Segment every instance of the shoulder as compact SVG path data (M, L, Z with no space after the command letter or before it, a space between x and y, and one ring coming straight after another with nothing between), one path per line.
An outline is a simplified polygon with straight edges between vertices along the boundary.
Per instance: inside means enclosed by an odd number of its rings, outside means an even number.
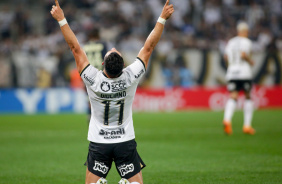
M142 69L146 70L145 64L142 60L142 58L141 60L138 56L134 61L133 63L132 63L124 69L124 71L131 70Z
M252 40L248 38L246 38L246 41L250 44L252 44Z
M236 36L232 38L228 41L230 42L234 42L238 40L239 38Z
M250 47L252 45L252 41L248 38L243 38L243 43L248 46Z
M146 71L145 65L143 61L139 58L137 57L133 63L126 67L123 71L124 75L125 74L129 81L133 82L135 81L139 81L145 73Z
M82 73L81 71L80 75L82 79L86 85L93 85L96 77L100 75L98 75L100 71L96 68L89 64L82 70Z
M238 38L236 37L232 37L234 38L229 39L226 46L228 46L226 47L230 46L236 42L237 39L238 41Z
M89 74L93 73L97 74L99 70L90 64L88 64L88 66L87 64L81 72L80 71L80 76L82 76L82 74L87 74L85 73Z

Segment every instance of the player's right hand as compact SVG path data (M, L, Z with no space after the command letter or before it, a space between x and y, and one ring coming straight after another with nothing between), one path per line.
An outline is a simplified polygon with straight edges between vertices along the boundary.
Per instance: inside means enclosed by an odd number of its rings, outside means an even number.
M167 19L171 18L170 17L173 13L174 12L174 8L172 4L169 5L170 0L167 0L164 6L160 17L167 20Z
M53 18L57 20L58 21L60 21L64 19L65 17L64 18L64 13L62 9L60 7L58 0L55 0L55 4L57 4L52 6L52 10L50 12Z

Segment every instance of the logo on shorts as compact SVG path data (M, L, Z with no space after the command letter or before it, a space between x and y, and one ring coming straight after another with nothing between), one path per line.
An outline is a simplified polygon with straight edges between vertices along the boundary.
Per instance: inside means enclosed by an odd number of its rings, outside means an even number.
M109 83L104 81L104 82L101 83L101 90L105 92L106 92L110 90L110 86Z
M118 167L119 170L121 174L121 176L124 176L129 173L134 171L134 166L132 163L128 165L122 165Z
M108 172L109 168L110 167L107 167L104 163L96 161L95 162L95 166L94 164L93 170L98 171L104 174L106 174Z

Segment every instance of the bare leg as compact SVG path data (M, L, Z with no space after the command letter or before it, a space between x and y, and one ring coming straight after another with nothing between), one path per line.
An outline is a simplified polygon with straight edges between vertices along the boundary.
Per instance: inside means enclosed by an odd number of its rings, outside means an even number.
M127 180L131 183L132 182L140 182L138 183L143 184L142 171L141 171L132 177Z
M92 173L88 170L88 167L86 170L86 177L85 184L96 183L101 177L98 176Z
M253 113L254 109L253 107L253 103L251 99L250 92L245 92L246 100L245 98L244 107L244 119L243 132L247 134L251 134L251 135L255 134L255 130L253 129L251 125L252 121Z
M234 92L230 92L229 98L226 104L224 114L224 121L228 123L231 123L231 120L234 112L236 108L236 101L238 97L238 92L236 91L232 91Z
M239 92L237 91L233 91L231 92L230 93L230 98L235 99L233 100L237 100L239 95Z
M223 122L224 128L224 132L228 135L232 134L232 127L231 123L234 112L236 108L236 101L238 97L238 94L240 94L236 91L230 92L230 96L225 106Z

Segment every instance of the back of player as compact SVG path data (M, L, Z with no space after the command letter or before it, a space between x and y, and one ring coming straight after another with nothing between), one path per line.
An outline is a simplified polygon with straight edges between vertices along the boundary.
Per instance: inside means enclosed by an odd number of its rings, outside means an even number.
M91 115L88 133L89 147L89 152L86 163L87 167L87 175L91 172L90 176L106 178L113 161L114 161L120 176L130 180L136 180L141 181L141 170L146 166L137 151L137 145L135 141L135 136L132 115L132 107L133 101L139 81L145 73L146 69L145 63L138 57L136 59L131 65L123 69L124 65L123 59L116 49L114 48L107 53L104 62L104 67L103 71L97 69L89 64L81 71L81 76L86 86L91 106ZM116 68L121 68L121 70L112 79L111 74Z
M91 65L87 66L81 74L81 76L86 86L91 105L91 116L89 128L88 139L89 141L99 143L113 143L124 142L135 138L133 126L132 113L132 105L137 86L140 79L145 73L145 66L141 59L137 58L134 63L124 69L119 77L115 78L108 78L104 72L97 69Z
M160 39L163 31L166 20L170 18L174 11L173 5L167 0L154 28L148 36L135 61L129 66L124 69L124 62L121 53L114 48L107 52L104 58L95 60L99 62L104 61L104 67L102 71L89 64L89 59L81 47L75 35L68 24L63 11L60 7L58 0L55 0L56 5L52 6L51 14L59 23L62 33L74 56L77 68L86 86L91 106L91 118L88 133L89 146L87 159L86 163L87 167L86 172L86 184L97 183L107 183L105 179L114 161L118 172L122 178L120 183L143 184L143 179L141 169L146 166L137 151L137 145L135 141L135 137L132 118L132 104L138 83L144 74L153 51Z
M225 108L223 124L224 124L224 130L226 134L231 134L232 130L231 123L232 117L236 108L237 100L239 95L239 91L244 90L246 98L244 104L244 119L243 132L247 134L254 134L255 130L251 127L251 123L253 112L253 103L251 99L250 93L252 88L252 72L251 67L254 63L250 57L252 45L251 39L248 39L248 31L249 29L247 24L241 21L237 26L238 35L230 40L229 41L226 47L225 54L225 60L227 61L228 67L226 76L227 82L228 80L227 88L230 93L230 97L227 102Z
M226 51L225 52L228 58L228 66L226 78L228 80L248 80L252 79L252 72L250 64L244 60L241 56L244 51L247 55L251 54L252 43L250 39L244 37L236 36L229 41L226 47Z

